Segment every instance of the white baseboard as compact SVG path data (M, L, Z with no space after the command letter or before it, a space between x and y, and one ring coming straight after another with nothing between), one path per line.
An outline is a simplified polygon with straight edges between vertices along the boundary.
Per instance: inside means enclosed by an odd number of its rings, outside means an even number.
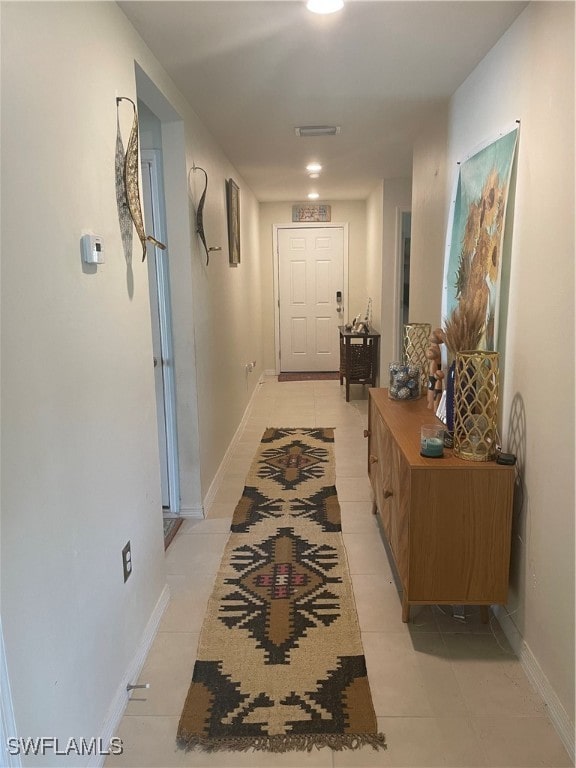
M107 715L101 728L101 734L102 744L109 744L117 730L129 699L127 685L133 683L137 680L156 635L162 616L170 600L170 590L166 584L160 596L144 631L136 653L122 679L110 706ZM104 763L105 756L93 755L87 764L87 768L101 768Z
M202 504L196 504L191 506L181 507L179 514L182 517L187 517L199 519L204 519L205 515L204 512L204 508Z
M548 714L573 763L575 758L575 739L574 724L570 722L569 716L556 693L528 645L524 641L520 654L520 661L527 676L546 704Z
M208 510L213 501L224 478L229 464L237 444L241 437L250 415L259 386L263 383L266 373L263 373L253 391L240 423L231 441L204 499L204 510Z
M524 671L534 688L542 698L546 706L548 714L573 763L575 759L575 729L567 712L536 658L527 644L523 639L516 626L505 610L498 606L495 611L500 625L510 644L517 655Z

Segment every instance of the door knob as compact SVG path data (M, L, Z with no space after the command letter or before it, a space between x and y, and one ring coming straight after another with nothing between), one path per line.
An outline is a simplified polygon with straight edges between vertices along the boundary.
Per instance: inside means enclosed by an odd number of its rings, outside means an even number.
M370 455L369 460L371 464L379 462L378 461L378 457L373 455Z
M393 496L393 492L389 490L384 490L384 494L383 494L385 499L389 498Z

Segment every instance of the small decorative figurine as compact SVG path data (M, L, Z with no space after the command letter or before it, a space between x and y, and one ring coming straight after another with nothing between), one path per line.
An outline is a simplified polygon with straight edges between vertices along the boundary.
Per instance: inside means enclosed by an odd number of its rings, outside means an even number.
M442 393L442 381L444 377L444 373L441 369L441 357L440 344L445 342L444 332L441 328L437 328L429 335L429 346L426 352L426 357L429 362L429 375L427 397L428 409L435 409L437 402L441 397Z

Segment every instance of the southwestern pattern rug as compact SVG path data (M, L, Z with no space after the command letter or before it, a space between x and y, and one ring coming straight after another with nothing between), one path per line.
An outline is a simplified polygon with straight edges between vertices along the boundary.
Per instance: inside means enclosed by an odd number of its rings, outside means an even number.
M206 751L258 749L279 752L327 746L337 750L370 744L375 748L386 748L384 735L378 733L341 532L339 503L336 495L332 429L270 428L265 431L232 520L231 530L201 633L196 664L178 728L178 745L187 749L198 747Z

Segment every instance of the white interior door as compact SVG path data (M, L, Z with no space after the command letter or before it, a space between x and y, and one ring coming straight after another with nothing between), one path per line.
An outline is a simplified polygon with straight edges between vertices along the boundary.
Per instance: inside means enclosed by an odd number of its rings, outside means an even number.
M176 514L180 511L177 438L176 424L174 368L167 252L148 244L147 251L152 329L153 357L155 384L162 500L162 507ZM160 160L156 151L144 149L141 153L142 187L142 197L147 233L152 234L161 242L165 242Z
M344 296L344 227L314 227L310 228L283 228L278 230L278 271L280 367L282 372L299 371L337 371L339 367L339 341L338 326L344 322L343 300Z

